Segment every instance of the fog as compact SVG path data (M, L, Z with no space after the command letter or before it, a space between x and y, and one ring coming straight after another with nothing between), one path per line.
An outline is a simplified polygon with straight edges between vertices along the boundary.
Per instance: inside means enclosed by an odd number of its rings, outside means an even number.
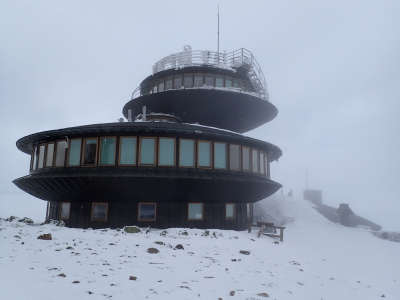
M113 122L122 116L122 107L129 100L132 92L144 78L151 74L153 63L166 56L182 50L184 45L190 45L195 50L217 50L217 3L220 7L220 50L229 52L243 47L251 51L261 66L267 81L270 100L280 111L275 120L245 134L275 144L283 150L280 160L271 164L271 178L282 184L284 195L293 189L293 195L301 198L306 185L306 167L308 171L308 188L322 190L324 204L339 207L339 203L348 203L355 213L388 229L400 230L400 103L400 2L394 1L222 1L0 1L0 133L1 137L0 174L0 218L17 209L34 215L45 214L45 203L26 194L13 185L12 180L28 174L30 157L16 149L15 142L23 136L42 131L87 124Z

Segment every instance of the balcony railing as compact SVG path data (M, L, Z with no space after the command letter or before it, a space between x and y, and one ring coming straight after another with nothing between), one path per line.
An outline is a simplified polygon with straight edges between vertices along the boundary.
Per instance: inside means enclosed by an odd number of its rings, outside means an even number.
M164 70L185 68L189 66L210 66L234 71L237 68L242 67L246 69L249 79L255 90L257 96L269 102L269 97L267 89L267 85L262 71L258 63L252 53L248 50L243 48L227 53L221 53L210 51L191 50L191 46L185 46L183 52L172 54L156 62L153 68L153 74ZM132 94L132 100L135 95L139 96L138 91L142 91L142 87L138 87Z

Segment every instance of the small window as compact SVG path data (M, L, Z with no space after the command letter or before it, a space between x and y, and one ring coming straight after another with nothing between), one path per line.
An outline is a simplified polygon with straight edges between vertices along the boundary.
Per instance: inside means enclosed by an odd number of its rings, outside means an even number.
M180 74L176 75L174 77L174 89L181 89L182 85L183 87L182 80L182 75Z
M215 86L214 82L214 78L213 74L205 74L205 85L213 87Z
M120 150L119 157L120 157L119 161L119 165L136 165L136 150L137 138L135 137L121 137L120 140Z
M39 146L38 147L38 169L39 169L43 168L44 164L45 145L41 145Z
M211 161L212 154L211 147L212 142L206 141L198 141L198 150L197 148L198 154L198 168L212 168Z
M139 207L138 218L139 221L155 221L156 219L156 203L139 203Z
M233 80L233 84L235 88L240 88L241 84L240 85L240 80Z
M216 81L215 86L218 87L224 87L224 77L222 76L216 76L215 79L215 83Z
M37 168L37 163L38 151L38 147L34 147L33 151L32 166L32 170L36 170Z
M265 169L267 178L270 178L270 167L269 160L267 154L265 154Z
M142 165L155 165L156 153L155 151L156 147L156 138L150 137L149 138L145 137L140 137L139 142L140 144L139 149L140 147L139 158L139 164Z
M70 202L61 202L60 205L60 219L69 219L70 215Z
M175 166L175 138L159 138L159 151L158 156L159 154L158 161L158 165L161 166Z
M240 145L235 145L231 144L230 147L230 170L236 171L240 171L241 169L240 163L241 159L241 156Z
M265 166L264 153L260 152L260 172L261 174L265 174Z
M107 221L107 215L108 207L108 203L92 203L92 211L91 220L100 221Z
M247 203L247 219L252 219L253 217L253 204L251 203ZM250 223L252 223L251 221Z
M164 79L160 79L159 81L158 90L160 92L164 91Z
M167 77L165 83L165 90L170 90L172 89L172 85L173 79L172 77Z
M226 206L226 217L227 221L229 219L236 219L236 208L234 203L227 203Z
M70 139L69 142L68 161L67 165L70 166L79 166L80 164L81 144L82 140L80 139Z
M55 156L54 166L57 167L64 167L65 161L65 157L66 141L64 140L60 141L57 141L56 143Z
M190 167L194 168L195 166L195 140L180 139L179 163L180 168L181 167Z
M115 165L115 158L116 138L114 137L104 137L100 138L100 165L110 166Z
M193 86L193 74L187 73L188 74L184 74L184 87L187 88L192 88Z
M98 142L97 138L85 138L83 144L84 144L82 156L82 166L96 166L97 162L97 142Z
M195 74L194 77L194 86L197 87L202 87L203 85L203 74Z
M188 219L191 220L203 220L203 203L189 203L188 206Z
M242 146L242 168L244 172L249 172L250 170L250 148Z
M226 151L227 151L226 143L222 143L214 142L214 168L219 169L227 169Z
M232 78L226 77L225 78L225 87L232 87Z
M46 154L45 167L50 168L53 166L53 162L54 148L54 143L48 143L46 146Z
M254 149L252 149L252 169L253 173L259 173L259 154L258 150Z

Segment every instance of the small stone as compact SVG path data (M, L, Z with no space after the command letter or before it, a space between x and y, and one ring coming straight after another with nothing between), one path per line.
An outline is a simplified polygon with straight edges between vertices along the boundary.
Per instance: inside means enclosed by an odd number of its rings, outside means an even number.
M246 255L249 255L250 253L250 251L241 250L239 253Z
M52 240L52 236L51 233L46 234L40 235L36 238L38 239L47 240Z
M88 290L88 294L93 294L93 292L89 291Z
M71 283L75 284L80 283L80 281L74 281Z
M181 234L184 235L189 235L187 231L185 231Z
M58 274L59 277L65 277L67 276L63 273Z
M141 229L139 227L135 226L126 226L122 229L127 233L141 233Z
M159 250L155 248L149 248L148 247L147 252L151 254L155 254L159 253Z
M133 276L130 276L129 279L130 280L135 280L136 282L137 278L138 277Z
M184 250L184 246L183 248L182 244L179 244L174 247L177 249Z
M274 244L279 244L279 242L278 241L274 241Z
M235 291L231 291L230 294L230 296L234 296L235 295Z
M268 297L270 296L266 293L260 293L256 295L258 295L259 296L264 297Z
M161 245L165 245L165 243L161 241L155 241L156 244Z

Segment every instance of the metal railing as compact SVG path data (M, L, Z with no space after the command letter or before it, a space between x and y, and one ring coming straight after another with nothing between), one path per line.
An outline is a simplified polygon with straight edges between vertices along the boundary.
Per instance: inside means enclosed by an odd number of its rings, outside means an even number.
M132 94L132 99L140 96L152 94L170 90L191 89L215 89L226 90L243 93L247 93L261 98L250 81L246 81L231 77L217 74L203 73L181 73L157 79L143 84L135 89Z
M252 53L248 50L243 48L227 53L220 53L212 51L191 50L190 46L185 46L184 51L167 56L155 63L153 67L153 74L164 70L173 69L178 69L190 66L211 66L225 69L234 70L235 68L242 67L247 70L247 74L256 91L260 98L269 101L269 97L265 78L260 66Z

